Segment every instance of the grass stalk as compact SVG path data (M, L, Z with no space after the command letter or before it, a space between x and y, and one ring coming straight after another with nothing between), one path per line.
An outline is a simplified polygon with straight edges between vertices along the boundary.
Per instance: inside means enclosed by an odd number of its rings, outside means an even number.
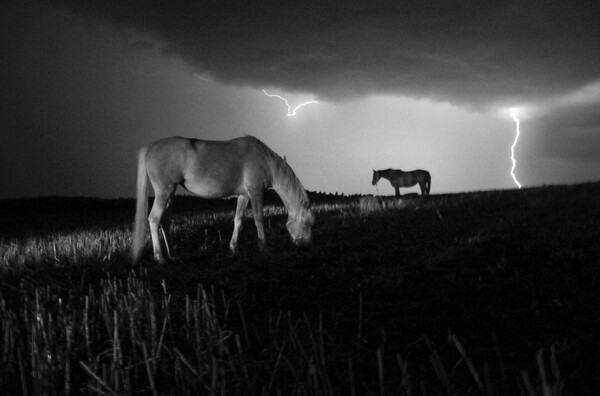
M267 393L270 393L271 389L272 389L275 378L276 375L282 359L284 350L286 346L286 342L283 342L280 348L279 349L277 356L269 381L267 389Z
M383 354L383 350L380 346L377 350L377 354L378 374L379 386L380 396L384 396L385 394L384 370Z
M451 383L448 375L446 371L439 355L437 351L433 350L430 355L430 361L433 367L438 379L443 387L451 393Z
M351 396L356 396L356 388L354 375L354 371L352 359L348 359L348 367L350 386L350 392Z
M29 393L28 394L27 382L28 384L27 378L25 373L25 369L22 356L21 349L22 348L17 348L17 356L19 368L20 377L21 381L21 388L23 396L27 396Z
M141 345L143 353L145 366L151 391L152 391L153 396L157 396L158 394L155 384L154 380L154 376L152 368L150 366L150 360L145 342L142 341Z
M521 373L521 378L525 387L526 395L529 396L536 396L536 393L534 387L527 371L525 370L524 369Z
M82 361L79 361L80 364L84 369L92 378L96 380L96 382L109 392L111 395L116 396L118 395L109 385L92 370Z
M410 378L407 367L407 363L402 357L399 353L396 356L398 364L400 371L401 382L400 387L400 393L407 396L412 396L412 387Z
M463 358L468 367L471 374L476 383L479 390L483 392L484 388L483 383L479 374L473 363L462 344L459 340L454 334L450 334L450 339Z
M356 346L357 344L357 349L360 349L362 345L362 341L363 321L363 298L362 291L360 291L359 294L359 307L358 322L357 337Z
M70 360L72 344L72 327L70 324L66 324L65 327L66 345L65 368L65 373L64 392L65 396L70 396L71 392L71 371Z

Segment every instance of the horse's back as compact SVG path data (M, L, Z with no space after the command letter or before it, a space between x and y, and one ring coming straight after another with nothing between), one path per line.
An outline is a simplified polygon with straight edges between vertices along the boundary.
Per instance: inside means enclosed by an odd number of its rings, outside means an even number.
M415 171L422 180L426 180L430 179L430 174L427 170L419 169Z
M403 171L398 169L396 170L390 170L390 181L393 186L404 187L410 187L422 182L429 180L430 176L428 171L420 169L409 171Z
M190 139L176 136L160 139L150 144L146 152L146 166L149 177L154 186L160 182L167 183L179 183L184 177L184 172L188 158L193 154L193 145Z
M166 183L170 185L182 185L191 192L206 198L216 198L243 194L250 174L255 179L262 181L267 175L259 174L262 168L258 165L257 152L262 144L258 139L248 136L223 141L195 139L176 136L162 139L154 142L148 148L147 159L148 175L154 184Z

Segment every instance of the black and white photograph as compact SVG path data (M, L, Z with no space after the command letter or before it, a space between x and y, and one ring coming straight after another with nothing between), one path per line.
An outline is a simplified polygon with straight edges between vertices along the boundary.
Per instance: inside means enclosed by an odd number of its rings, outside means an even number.
M10 395L595 395L600 394L600 6L593 1L355 0L306 1L268 0L6 0L0 8L0 393Z

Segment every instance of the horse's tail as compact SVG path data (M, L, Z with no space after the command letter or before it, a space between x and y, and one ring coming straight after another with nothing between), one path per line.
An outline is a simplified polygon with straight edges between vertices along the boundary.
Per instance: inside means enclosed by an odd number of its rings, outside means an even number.
M135 266L139 262L144 245L147 227L148 193L148 180L146 166L146 158L147 148L145 147L139 150L138 161L137 184L136 205L136 209L132 242L132 249L131 254L132 258L132 262Z
M431 176L429 172L427 170L426 173L426 179L427 191L427 195L429 195L431 186Z

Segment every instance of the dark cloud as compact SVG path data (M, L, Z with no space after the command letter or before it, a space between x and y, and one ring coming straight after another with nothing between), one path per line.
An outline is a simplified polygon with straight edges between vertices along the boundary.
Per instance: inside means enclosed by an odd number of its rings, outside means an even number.
M344 1L237 1L217 0L107 1L55 0L54 3L80 14L99 18L122 27L133 28L145 37L138 46L151 46L146 38L151 35L163 50L182 58L198 72L224 82L260 87L275 86L288 90L312 92L321 98L340 100L373 93L391 93L414 97L424 97L474 107L532 101L549 96L559 96L600 78L600 15L595 1L566 2L562 0L485 2L481 1Z
M574 159L586 162L600 162L600 114L597 102L589 104L573 104L564 106L554 110L534 123L535 129L540 131L542 154L552 158L570 160Z
M524 111L523 138L517 153L521 172L525 172L526 159L544 157L539 164L564 164L590 179L600 176L600 45L600 19L594 3L579 0L575 6L570 2L399 1L358 1L98 0L9 0L0 10L0 92L0 155L5 161L0 173L7 187L0 192L1 197L53 193L127 196L134 174L122 170L133 166L138 145L166 134L188 134L216 138L247 132L265 131L277 141L281 135L270 128L280 124L261 111L260 91L237 89L243 85L274 92L304 91L323 99L341 101L376 94L392 94L394 106L375 112L376 103L385 103L389 98L379 98L329 107L333 113L317 113L327 105L314 107L320 146L327 147L348 140L343 150L350 156L359 151L364 159L381 155L363 151L364 136L380 141L396 134L390 130L412 121L411 128L431 145L429 153L456 153L455 166L486 162L462 148L507 142L492 133L482 141L472 137L493 127L497 107L518 107ZM428 102L446 102L487 112L481 118L450 106L440 106L431 123ZM482 121L467 126L474 134L462 134L448 126L458 122L457 114ZM299 158L307 154L286 134L283 153ZM555 181L556 168L538 169L531 161L532 181L545 174ZM323 177L320 161L308 161L307 169L315 169L314 181ZM398 136L401 147L413 147L415 143ZM482 170L478 180L494 185ZM512 123L506 111L507 132L512 134ZM216 80L233 85L211 84L200 80ZM456 145L448 144L448 134L455 134ZM405 100L397 97L430 98L424 101ZM353 181L348 181L346 192L355 191ZM349 123L364 115L357 126ZM471 150L485 153L485 146Z

